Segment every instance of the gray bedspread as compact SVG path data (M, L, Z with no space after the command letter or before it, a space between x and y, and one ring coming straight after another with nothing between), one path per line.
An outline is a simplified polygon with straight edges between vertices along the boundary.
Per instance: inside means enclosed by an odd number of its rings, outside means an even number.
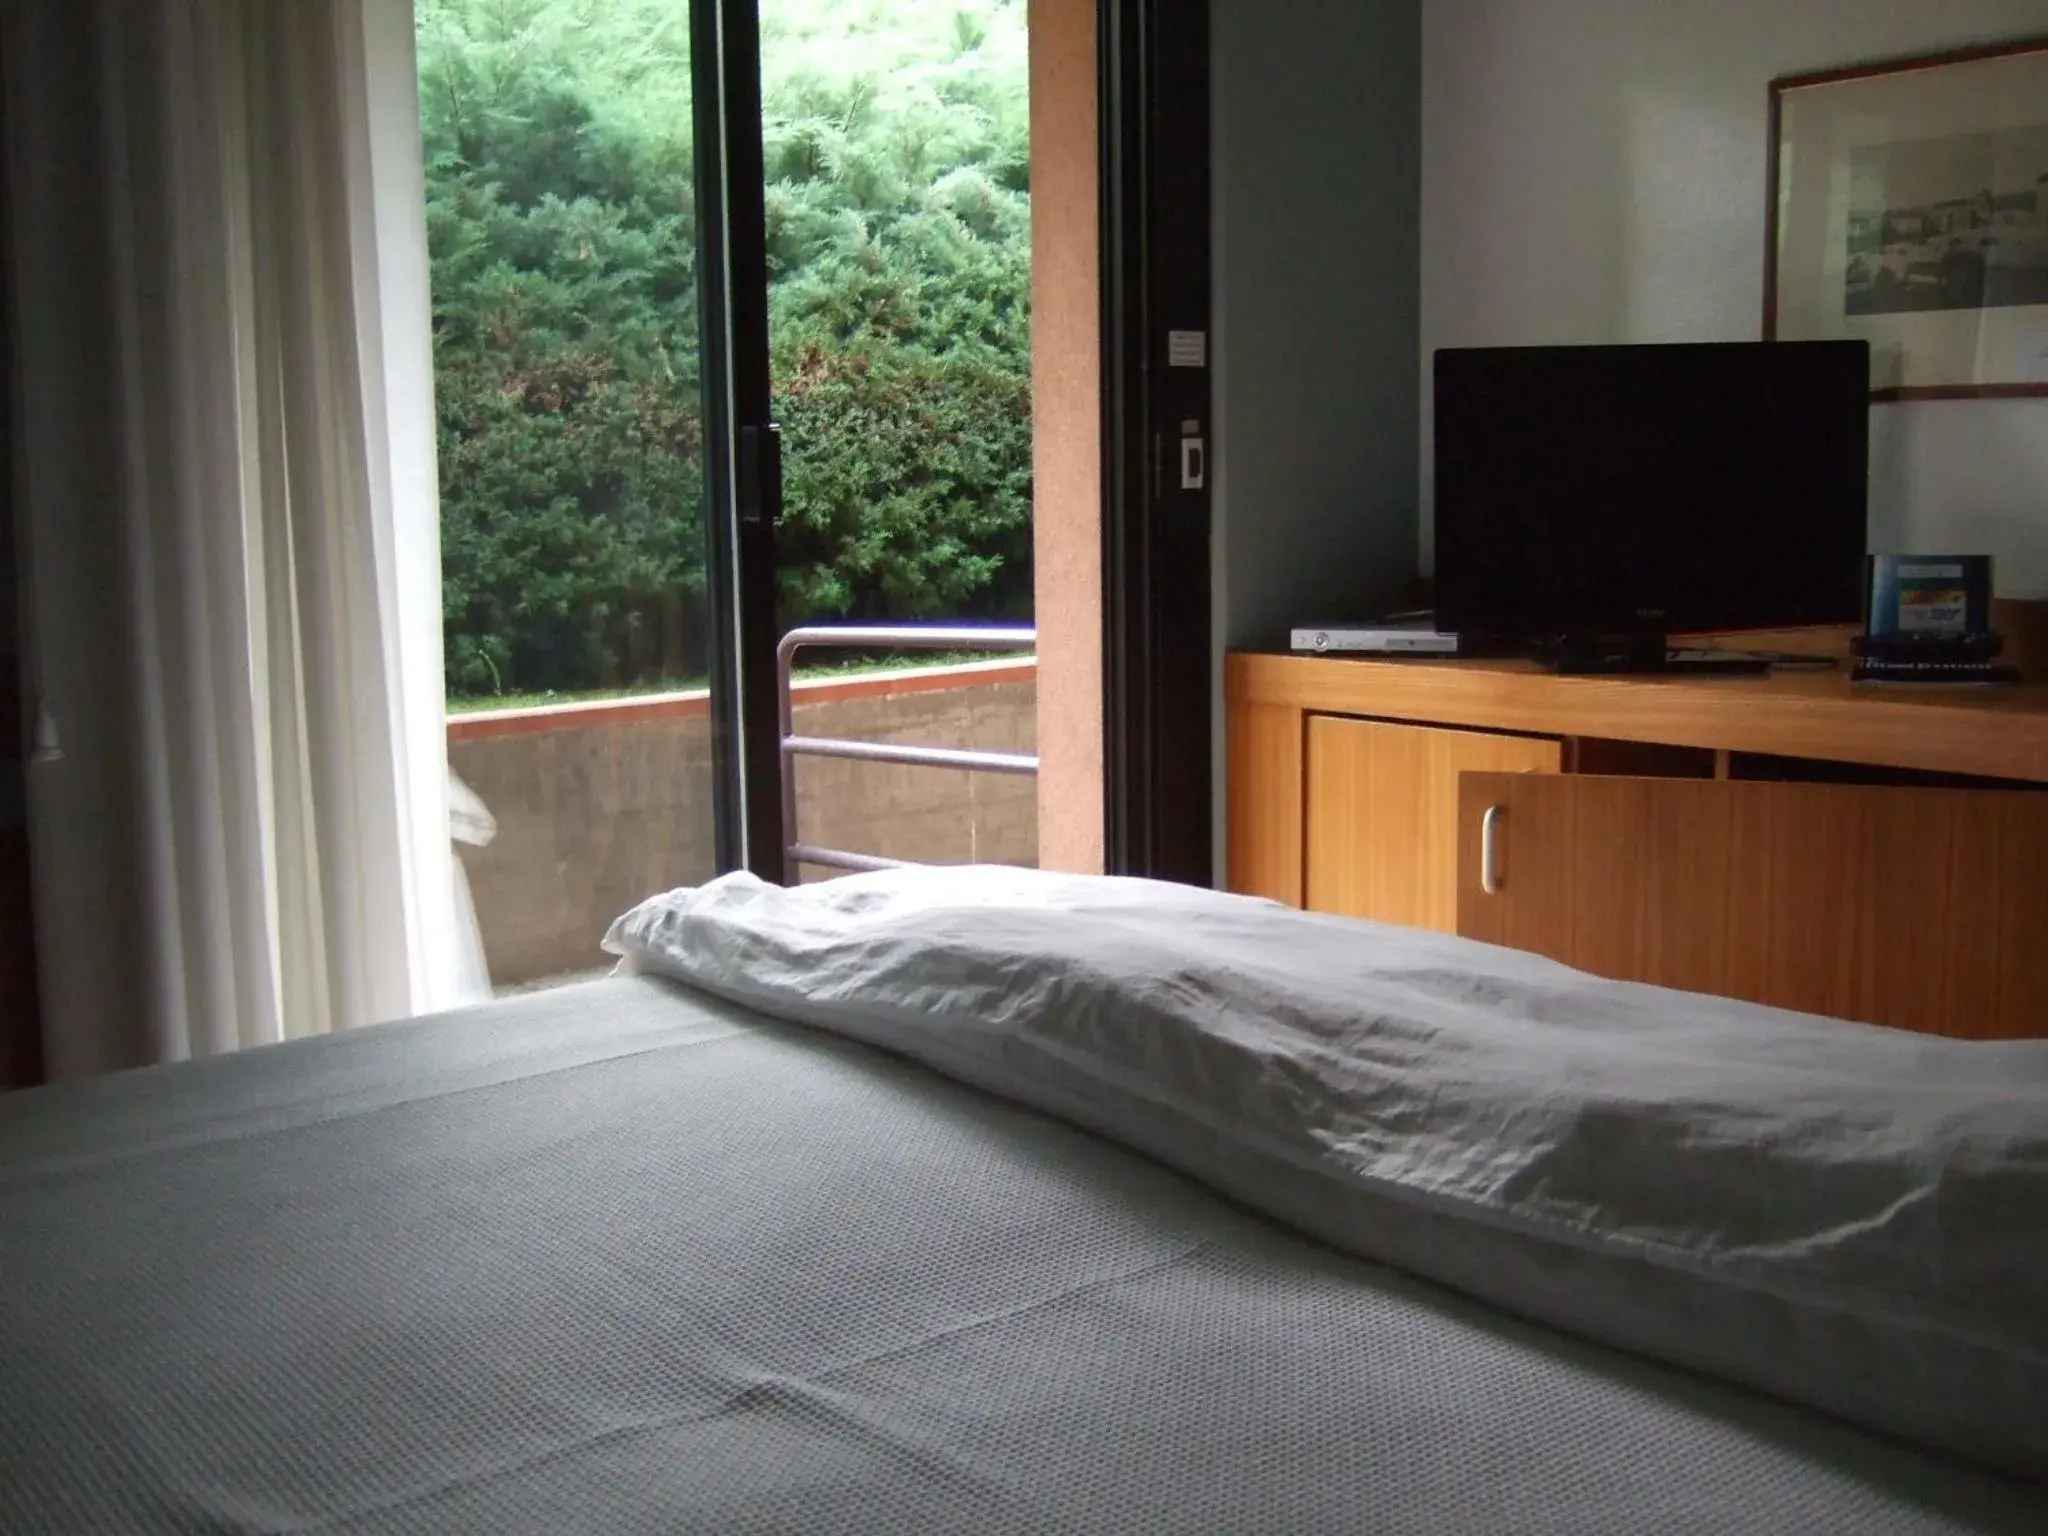
M1736 1390L1561 1338L1294 1236L1117 1147L869 1049L696 1000L652 980L614 980L450 1016L0 1100L0 1529L8 1532L791 1531L1951 1532L2048 1530L2048 1490L1999 1480Z

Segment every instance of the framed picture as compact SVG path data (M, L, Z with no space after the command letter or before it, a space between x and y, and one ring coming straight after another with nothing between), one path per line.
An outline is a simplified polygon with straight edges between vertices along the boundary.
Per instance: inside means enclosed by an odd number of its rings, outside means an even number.
M2048 395L2048 38L1923 58L1775 80L1770 97L1771 148L1764 334L1766 339L1861 338L1872 343L1874 397L1884 399Z

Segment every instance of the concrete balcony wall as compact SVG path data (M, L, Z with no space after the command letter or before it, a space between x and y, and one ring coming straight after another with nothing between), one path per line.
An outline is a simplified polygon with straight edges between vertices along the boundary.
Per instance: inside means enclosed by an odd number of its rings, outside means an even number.
M461 847L493 984L501 987L603 966L599 942L613 918L649 894L709 879L714 869L709 721L701 693L450 718L449 763L497 818L498 834L487 847ZM1037 863L1037 800L1032 778L839 760L802 759L797 763L798 833L805 842L923 862ZM807 682L797 686L795 730L805 735L1023 753L1034 751L1036 683L1027 661Z
M1031 777L824 758L799 758L794 765L801 840L814 845L872 853L923 863L993 863L1033 865L1039 856L1036 786ZM1012 681L921 695L841 700L797 708L795 728L800 734L1023 754L1034 752L1036 684ZM806 871L814 879L832 871Z

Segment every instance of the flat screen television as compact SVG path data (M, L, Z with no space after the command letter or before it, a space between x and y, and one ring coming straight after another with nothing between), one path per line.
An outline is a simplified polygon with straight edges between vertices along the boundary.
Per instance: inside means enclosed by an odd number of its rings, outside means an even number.
M1867 525L1869 352L1866 342L1820 342L1443 349L1434 358L1435 586L1439 628L1515 640L1547 641L1853 622L1860 617Z

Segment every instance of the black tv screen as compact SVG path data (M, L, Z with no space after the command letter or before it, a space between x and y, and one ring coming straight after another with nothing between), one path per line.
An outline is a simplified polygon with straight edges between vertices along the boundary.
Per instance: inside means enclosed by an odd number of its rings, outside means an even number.
M1869 351L1866 342L1831 342L1445 349L1434 358L1435 577L1438 623L1445 629L1524 639L1843 623L1859 619L1867 527Z

